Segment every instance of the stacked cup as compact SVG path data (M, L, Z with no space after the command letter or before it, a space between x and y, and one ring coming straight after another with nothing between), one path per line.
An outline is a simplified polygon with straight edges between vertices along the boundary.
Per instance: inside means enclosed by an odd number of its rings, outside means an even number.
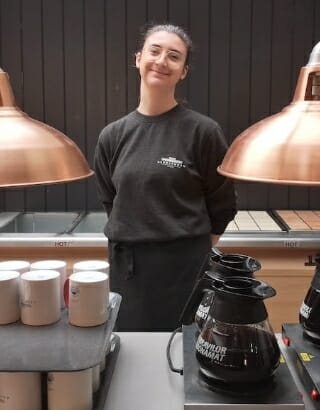
M53 270L36 270L23 273L20 279L20 292L21 320L23 324L34 326L48 325L54 323L60 319L61 310L60 293L60 273Z
M42 410L41 397L41 377L40 372L33 372L0 372L0 398L1 396L0 408L6 410Z
M19 291L20 275L30 269L30 264L28 261L20 260L10 260L6 261L1 261L0 264L0 325L4 325L18 321L20 318L20 304Z
M0 395L2 399L1 408L5 409L26 410L41 410L42 406L41 401L41 377L39 372L0 372ZM0 262L0 326L18 321L20 318L20 298L19 294L20 276L30 270L30 262L19 260L10 260Z
M22 260L10 260L6 261L1 261L0 264L0 271L17 271L21 276L21 274L30 270L30 262Z
M42 261L37 261L32 263L30 267L30 270L51 270L58 271L60 274L60 292L61 308L62 310L65 306L63 294L64 284L66 279L67 271L67 265L65 261L61 260L40 260Z
M101 260L90 260L76 263L73 268L73 274L66 281L66 262L58 260L45 260L31 263L24 261L12 261L0 262L0 325L14 322L21 318L22 323L33 326L49 325L59 320L64 303L64 297L61 298L62 291L67 289L68 313L69 323L76 326L88 327L101 325L108 320L109 289L109 262ZM60 410L72 408L82 408L88 410L92 408L92 394L98 391L100 383L100 373L104 368L104 363L82 371L58 372L48 372L47 380L48 398L48 409L53 410ZM0 395L4 395L8 401L4 408L20 410L41 410L41 382L40 372L29 372L0 372ZM26 387L30 397L26 397L24 385ZM35 392L31 396L30 391Z
M19 272L15 271L6 271L2 270L4 271L0 271L0 325L4 325L18 321L20 318L19 293L19 282L20 276Z
M109 292L109 278L107 274L99 271L82 271L73 273L66 282L65 293L65 297L68 308L68 315L69 323L76 326L87 327L97 326L106 322L108 318L108 304L109 300L108 296Z
M82 371L58 372L49 372L47 376L48 406L48 410L68 410L72 409L83 410L90 410L93 408L92 385L92 368L81 370Z
M69 321L72 325L85 327L96 326L105 323L108 318L109 290L109 263L104 260L87 260L78 262L73 265L73 274L69 276L68 285L65 290L65 297L68 301L69 317Z

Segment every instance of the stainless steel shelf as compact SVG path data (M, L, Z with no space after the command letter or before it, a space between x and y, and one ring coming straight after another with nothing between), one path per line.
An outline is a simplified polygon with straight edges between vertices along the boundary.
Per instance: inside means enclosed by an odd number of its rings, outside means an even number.
M74 213L70 212L42 213L25 213L3 212L0 216L0 247L53 247L57 248L88 247L108 247L108 241L102 232L107 219L106 214L102 212ZM261 222L257 222L258 230L251 230L250 226L246 229L238 230L229 229L221 236L218 247L291 248L320 248L320 231L285 231L280 228L267 230L262 230ZM240 211L241 218L246 217L245 211ZM251 213L251 218L255 215Z

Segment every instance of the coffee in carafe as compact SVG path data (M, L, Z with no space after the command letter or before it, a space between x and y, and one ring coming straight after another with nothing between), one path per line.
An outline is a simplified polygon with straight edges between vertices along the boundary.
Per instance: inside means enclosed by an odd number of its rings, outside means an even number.
M231 324L226 324L215 320L211 328L210 321L205 325L206 327L198 338L196 345L196 355L202 373L214 381L221 381L227 383L254 383L266 380L272 375L278 366L279 362L279 348L276 340L268 327L262 325L261 323L254 326L247 326Z

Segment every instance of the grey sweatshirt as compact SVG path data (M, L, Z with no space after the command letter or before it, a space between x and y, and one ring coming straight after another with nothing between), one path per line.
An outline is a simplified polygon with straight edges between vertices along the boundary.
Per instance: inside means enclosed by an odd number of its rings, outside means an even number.
M146 116L136 111L106 126L100 134L95 153L94 164L98 189L102 202L109 217L105 229L105 234L109 239L119 241L159 241L196 236L209 233L218 234L223 233L229 221L233 219L236 212L236 197L233 182L218 174L216 170L224 157L227 147L221 128L214 120L187 108L178 105L171 110L159 116Z

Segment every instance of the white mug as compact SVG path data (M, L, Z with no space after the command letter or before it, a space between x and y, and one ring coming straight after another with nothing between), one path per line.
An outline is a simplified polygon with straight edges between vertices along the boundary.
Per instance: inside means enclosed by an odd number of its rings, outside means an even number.
M66 279L67 273L67 264L65 261L61 260L40 260L42 261L37 261L32 263L30 267L30 270L54 270L59 272L60 274L60 294L61 308L62 310L65 306L63 294L64 284Z
M74 273L68 278L65 284L65 294L66 304L68 307L68 315L69 323L77 326L88 327L100 325L106 322L108 318L109 290L109 276L104 273L96 271L84 271Z
M74 263L73 268L73 273L84 271L97 271L102 272L108 275L109 276L110 269L110 265L108 261L104 260L94 259L85 260ZM110 285L108 280L108 285L107 294L109 294L110 290Z
M81 370L82 371L58 372L48 372L47 379L48 403L48 410L69 410L73 409L78 410L92 410L93 406L92 392L92 368Z
M0 372L0 410L42 410L41 397L41 379L40 372Z
M109 274L110 267L109 263L105 260L95 260L91 259L93 260L87 260L81 261L74 263L73 268L73 273L83 271L99 271L104 273Z
M30 270L30 262L22 260L8 260L6 261L1 261L0 264L0 271L4 270L5 271L17 271L21 274Z
M60 305L60 276L59 272L51 270L37 270L27 272L21 275L20 282L20 294L21 316L21 321L25 324L34 326L47 325L51 324L59 320L61 312Z
M12 323L18 321L20 317L19 292L20 273L16 271L0 271L0 325Z

